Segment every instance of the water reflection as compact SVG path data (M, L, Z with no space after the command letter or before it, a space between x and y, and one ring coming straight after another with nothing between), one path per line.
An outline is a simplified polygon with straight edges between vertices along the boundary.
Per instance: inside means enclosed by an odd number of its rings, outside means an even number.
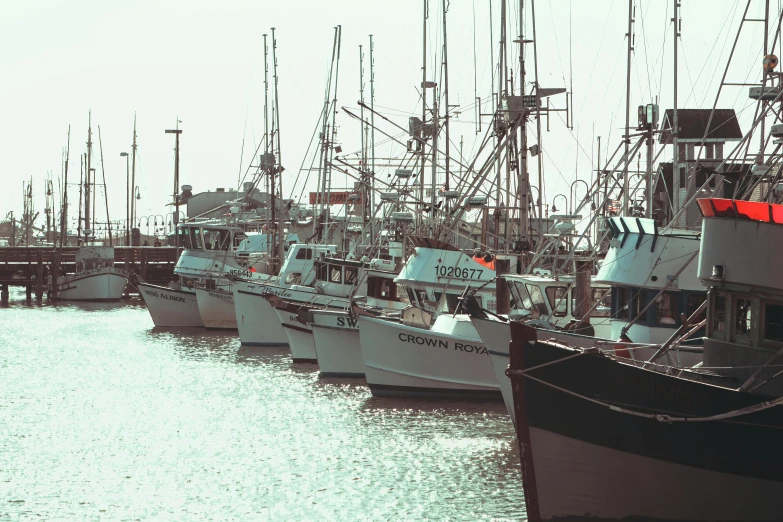
M373 398L363 379L318 378L317 366L293 364L287 347L243 347L234 332L154 328L145 309L134 303L99 304L95 307L48 305L33 309L15 304L0 313L0 364L4 378L0 391L0 496L12 501L0 506L0 519L33 516L44 519L140 519L327 520L522 519L522 492L513 429L502 404Z

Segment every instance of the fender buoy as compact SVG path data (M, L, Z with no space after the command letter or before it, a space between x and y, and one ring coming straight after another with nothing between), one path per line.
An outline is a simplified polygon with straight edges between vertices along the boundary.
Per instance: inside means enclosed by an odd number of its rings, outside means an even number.
M614 352L616 356L628 359L631 359L631 354L626 343L632 343L631 339L626 336L628 335L622 334L619 339L614 346Z

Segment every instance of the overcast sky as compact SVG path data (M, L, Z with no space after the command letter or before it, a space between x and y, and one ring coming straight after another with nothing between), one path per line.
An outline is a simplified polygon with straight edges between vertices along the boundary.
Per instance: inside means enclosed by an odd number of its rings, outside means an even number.
M70 182L79 179L79 155L85 151L88 111L92 110L96 168L101 169L97 134L100 127L111 219L125 218L125 159L119 153L130 150L134 112L138 120L138 215L163 214L173 188L173 136L163 133L181 119L181 184L192 184L195 192L235 187L263 133L263 34L276 27L278 49L282 151L286 187L291 188L320 114L335 25L342 24L343 33L337 106L356 107L359 94L359 45L364 45L366 97L369 101L369 36L375 35L375 103L379 110L402 125L421 110L418 88L421 81L422 43L422 0L370 1L353 0L268 2L231 0L220 2L195 0L71 1L40 0L33 2L5 2L0 23L2 78L0 85L0 219L22 208L22 183L32 177L36 210L43 212L45 178L50 171L57 189L69 124L71 129ZM625 55L628 3L621 0L537 0L536 11L540 84L544 87L574 87L574 131L565 130L564 116L554 114L543 140L547 203L558 193L567 193L576 176L589 180L596 152L594 138L602 136L603 157L619 143L625 116ZM463 139L467 159L476 147L474 78L479 97L491 94L491 53L498 57L500 0L491 0L494 28L491 36L489 0L451 0L447 13L451 104L461 105L452 119L451 136L456 145ZM680 108L711 108L745 3L731 0L683 0L680 51ZM672 106L672 1L636 0L635 49L632 64L632 123L637 105L659 98L662 111ZM728 82L760 81L763 25L748 23L737 50L738 64L729 72ZM429 0L428 60L431 79L441 80L442 0ZM727 88L719 106L737 109L743 132L752 116L746 88ZM338 116L338 141L346 152L360 149L359 125L341 112ZM509 0L509 41L517 37L518 2ZM400 149L377 137L377 156L399 155ZM314 174L302 190L304 178L300 176L295 197L315 188ZM753 2L749 17L763 17L763 2ZM533 80L532 45L527 47L528 82ZM517 65L517 47L510 43L510 64ZM76 202L79 187L71 186L69 200ZM527 1L528 26L525 38L533 39ZM334 181L335 187L347 184L341 174ZM562 94L552 102L564 106ZM779 6L772 0L773 19Z

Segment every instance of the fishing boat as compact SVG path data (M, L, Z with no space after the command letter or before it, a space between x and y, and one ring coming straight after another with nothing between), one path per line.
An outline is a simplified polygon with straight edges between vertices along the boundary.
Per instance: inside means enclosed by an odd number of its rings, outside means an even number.
M366 372L361 353L361 347L357 317L353 310L333 310L321 308L311 308L309 312L310 322L319 368L319 375L323 377L364 377ZM400 294L400 287L394 281L396 273L392 271L368 268L363 271L366 278L366 295L356 292L351 300L351 306L356 307L363 312L387 317L392 316L399 318L403 309L408 305L408 298Z
M91 196L97 183L95 170L92 166L92 135L91 113L88 119L88 130L87 151L83 159L82 179L80 185L84 191L80 191L79 248L76 253L76 272L72 274L54 274L49 277L50 294L61 300L90 301L117 301L121 299L126 287L129 274L125 271L114 267L114 249L111 245L111 233L109 237L110 246L99 245L94 239L92 227L96 220L93 214L93 202ZM67 215L67 195L63 203L63 215ZM108 217L108 206L106 212Z
M349 347L342 345L336 346L330 341L320 345L325 351L324 357L318 354L314 331L314 312L327 311L343 314L343 318L337 322L349 325L356 322L348 314L352 299L367 292L370 281L367 271L373 269L376 274L373 280L384 277L390 283L396 275L394 271L378 269L384 266L394 266L390 261L377 259L366 261L351 260L331 257L323 257L315 262L315 278L312 287L291 286L286 297L271 294L266 297L273 306L288 339L294 362L308 362L321 364L323 358L329 368L333 361L338 366L347 363L346 358L354 356L355 360L350 363L351 368L361 367L361 356L357 344ZM342 371L326 371L333 376L340 374L360 374L364 372Z
M284 332L273 306L265 297L270 294L285 298L293 297L295 291L308 292L313 289L307 287L315 280L315 261L320 257L336 252L336 245L293 244L289 248L279 275L276 279L265 282L254 282L243 277L236 279L231 289L233 295L239 336L242 344L250 346L279 345L287 345L289 341Z
M179 244L184 248L173 271L177 279L165 286L150 284L139 280L136 284L156 327L189 327L234 328L227 308L232 303L217 296L226 296L225 288L231 285L230 276L241 276L250 280L265 281L271 278L265 272L269 254L265 248L257 248L265 243L239 225L216 222L188 222L177 225ZM197 291L198 287L205 288L208 283L213 291L211 295L205 291L200 306Z
M496 308L494 264L457 249L448 243L422 239L394 281L405 287L410 305L401 311L400 318L382 318L367 314L357 315L361 349L368 384L373 394L380 396L409 396L439 398L501 398L498 386L490 361L483 355L486 349L467 315L458 312L459 298L470 287L475 293L475 298L492 311Z
M703 366L677 370L660 363L666 344L646 366L615 356L613 350L581 349L536 339L536 330L512 322L511 366L509 373L512 382L527 512L530 520L557 520L580 517L598 520L780 520L779 500L783 494L783 453L776 448L783 423L783 372L779 372L783 338L783 281L775 264L774 247L783 241L783 206L761 202L705 198L697 201L703 217L697 276L708 289L707 318L690 326L706 328Z
M128 272L114 267L114 247L105 247L91 246L79 248L76 253L76 273L56 277L56 294L58 299L65 300L94 301L117 301L121 299L128 280Z

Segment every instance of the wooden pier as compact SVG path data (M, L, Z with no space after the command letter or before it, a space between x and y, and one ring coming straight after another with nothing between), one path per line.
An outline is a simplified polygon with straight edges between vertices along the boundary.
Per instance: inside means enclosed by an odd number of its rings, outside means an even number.
M33 292L37 300L41 300L47 287L48 275L56 273L60 275L75 272L77 247L0 247L0 301L8 302L8 286L22 286L26 288L28 300L32 298ZM174 278L173 271L182 249L172 247L114 247L115 257L114 267L128 271L131 274L137 274L145 281L155 284L166 284ZM133 290L132 286L128 284L128 290Z

